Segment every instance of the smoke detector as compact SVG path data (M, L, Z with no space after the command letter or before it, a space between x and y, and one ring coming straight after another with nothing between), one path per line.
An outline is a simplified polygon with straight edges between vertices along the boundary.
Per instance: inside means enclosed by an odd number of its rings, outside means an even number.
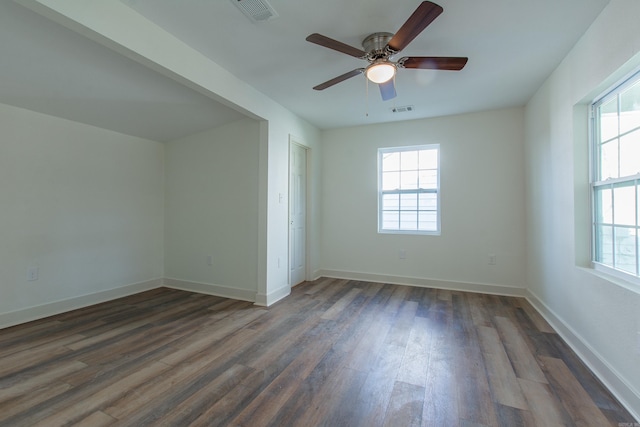
M278 17L277 13L269 3L265 0L231 0L246 16L254 22L264 22Z

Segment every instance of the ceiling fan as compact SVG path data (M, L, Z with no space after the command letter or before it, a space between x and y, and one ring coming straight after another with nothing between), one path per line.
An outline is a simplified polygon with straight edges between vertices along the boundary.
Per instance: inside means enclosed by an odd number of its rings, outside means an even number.
M461 70L467 62L468 58L464 57L403 57L395 61L391 59L402 50L444 11L442 7L429 1L423 1L414 12L395 34L383 32L373 33L366 37L362 43L364 50L359 49L317 33L309 35L305 40L369 62L367 67L353 70L313 87L314 90L323 90L336 84L358 75L364 72L368 80L379 85L382 99L386 101L396 96L394 78L397 70L401 68L444 70Z

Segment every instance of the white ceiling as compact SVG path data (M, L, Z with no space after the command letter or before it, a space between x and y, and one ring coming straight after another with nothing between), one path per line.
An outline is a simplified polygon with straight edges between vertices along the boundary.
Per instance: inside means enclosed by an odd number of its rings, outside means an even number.
M103 46L50 21L27 9L10 1L0 0L0 103L7 104L136 136L159 141L168 141L208 129L244 117L239 113L226 107Z
M376 86L366 85L364 76L358 76L320 92L312 90L313 86L366 64L361 60L306 42L304 37L316 32L359 48L364 37L373 32L398 30L419 4L417 0L267 0L280 16L270 21L254 24L229 0L120 0L285 107L322 129L370 123L421 118L524 105L610 0L435 0L445 11L398 56L468 56L470 61L461 72L400 69L396 82L398 97L384 103ZM3 59L0 69L0 102L160 141L167 141L238 119L240 114L182 85L11 2L0 2L0 54ZM415 106L411 113L392 113L390 109L407 105Z

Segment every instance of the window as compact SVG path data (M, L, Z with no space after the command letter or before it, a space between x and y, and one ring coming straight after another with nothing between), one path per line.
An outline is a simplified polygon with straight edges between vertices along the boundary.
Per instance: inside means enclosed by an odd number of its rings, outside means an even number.
M593 261L596 268L623 272L636 278L640 277L640 98L640 72L592 104L593 125L592 130L592 154L593 164L592 173L593 237Z
M379 232L384 233L431 234L440 234L439 170L439 145L425 145L421 146L382 148L378 151L378 159L379 178L378 182L379 206L378 218Z

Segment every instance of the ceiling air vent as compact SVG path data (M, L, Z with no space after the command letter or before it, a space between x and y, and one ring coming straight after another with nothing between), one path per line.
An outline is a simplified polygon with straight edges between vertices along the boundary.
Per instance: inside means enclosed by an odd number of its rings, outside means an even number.
M270 4L268 4L266 0L231 0L240 10L254 22L264 22L278 17L277 13Z
M414 106L410 105L406 106L402 106L391 108L391 111L394 113L400 113L411 112L414 110Z

